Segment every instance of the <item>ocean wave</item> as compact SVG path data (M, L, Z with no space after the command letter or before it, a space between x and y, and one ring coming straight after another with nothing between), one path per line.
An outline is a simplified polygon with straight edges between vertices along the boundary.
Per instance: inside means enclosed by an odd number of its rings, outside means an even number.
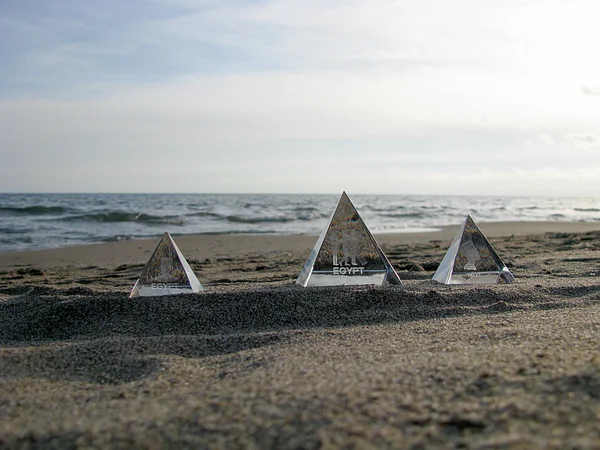
M127 235L114 235L116 236L107 237L100 240L103 242L116 242L132 240L136 239L135 236Z
M19 235L29 233L34 230L32 230L27 228L9 228L4 227L0 228L0 234L15 234Z
M381 214L379 215L383 217L394 218L411 218L415 219L422 218L427 216L429 215L421 212L408 212L406 213L395 213Z
M231 214L223 214L207 211L202 211L185 214L186 217L193 218L212 218L219 219L233 223L251 224L262 223L283 223L297 221L309 221L329 217L330 213L324 213L315 208L309 207L311 208L294 208L292 213L287 214L283 216L251 216Z
M292 208L292 211L297 212L303 213L306 212L318 212L319 210L318 208L310 206L300 206Z
M63 214L73 211L69 208L60 206L48 206L36 205L34 206L24 206L20 207L14 206L0 206L0 212L3 212L11 214L32 215L54 215Z
M241 230L237 231L233 230L221 231L209 231L205 232L193 233L190 235L271 235L276 234L276 230L267 230L249 229L247 230ZM187 235L186 233L181 235Z
M150 224L159 224L182 225L186 222L186 219L179 216L157 216L141 213L111 212L105 212L107 213L86 214L82 215L66 217L60 220L69 222L74 221L82 221L108 223L132 222Z
M193 234L264 234L277 235L300 234L319 234L330 216L339 197L335 195L323 196L304 195L292 196L266 195L211 195L200 194L178 195L143 195L82 194L67 196L59 194L11 195L0 194L0 252L14 250L64 246L84 243L159 238L163 231L172 232L176 235ZM351 196L358 210L372 230L404 230L404 226L411 227L430 227L462 223L467 212L473 214L476 221L531 220L582 221L600 224L600 199L581 199L575 202L571 199L512 198L389 196L358 196Z
M199 211L201 212L190 213L186 214L186 217L213 217L225 219L226 217L224 215L212 212L206 211Z
M253 224L260 223L281 223L292 222L298 219L294 217L247 217L235 215L230 215L225 218L230 222L237 223Z
M574 208L574 211L583 212L600 212L600 209L596 208Z
M406 209L406 207L401 205L395 206L380 206L382 207L377 206L369 205L368 204L363 206L359 209L363 210L367 210L375 212L397 211Z
M20 235L16 236L13 236L9 238L0 238L0 243L3 244L10 244L21 243L30 244L33 242L33 238L29 235Z
M298 215L295 220L304 221L310 221L329 217L329 215L322 214L314 212L313 212L303 215Z

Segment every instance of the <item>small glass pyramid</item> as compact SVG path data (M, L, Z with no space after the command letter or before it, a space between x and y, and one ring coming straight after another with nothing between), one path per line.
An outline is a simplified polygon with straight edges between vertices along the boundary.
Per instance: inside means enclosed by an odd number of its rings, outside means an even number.
M514 277L495 251L471 217L468 215L432 279L445 284L498 284L511 283L515 281Z
M402 283L397 274L356 210L345 192L343 192L335 210L312 251L296 282L304 287L311 286L342 285L379 285L390 284L401 285Z
M161 296L168 295L188 293L196 293L204 289L169 233L165 232L158 245L133 288L129 297Z

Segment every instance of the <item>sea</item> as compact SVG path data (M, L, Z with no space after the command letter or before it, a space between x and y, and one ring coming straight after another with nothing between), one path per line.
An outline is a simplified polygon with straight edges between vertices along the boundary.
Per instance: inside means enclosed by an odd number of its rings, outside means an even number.
M84 244L158 237L168 230L172 235L201 234L266 234L271 235L320 234L335 207L340 195L286 194L0 194L0 252L63 247ZM461 223L468 213L477 222L504 221L569 221L600 222L600 198L501 197L481 196L356 195L348 194L365 222L373 233L420 231L433 231L442 226Z

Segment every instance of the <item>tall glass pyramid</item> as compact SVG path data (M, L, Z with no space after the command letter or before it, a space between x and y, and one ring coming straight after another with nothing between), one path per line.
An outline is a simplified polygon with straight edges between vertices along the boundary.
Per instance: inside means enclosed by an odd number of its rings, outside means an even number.
M169 233L165 232L158 245L133 288L129 298L149 296L159 296L188 293L196 293L202 291L203 288L190 266Z
M312 251L296 282L304 287L311 286L340 285L382 285L387 284L402 285L401 281L382 250L370 232L345 192L343 192L335 210Z
M494 250L489 242L470 216L467 216L464 222L434 275L433 280L446 284L494 284L511 283L515 281L514 277L510 271Z

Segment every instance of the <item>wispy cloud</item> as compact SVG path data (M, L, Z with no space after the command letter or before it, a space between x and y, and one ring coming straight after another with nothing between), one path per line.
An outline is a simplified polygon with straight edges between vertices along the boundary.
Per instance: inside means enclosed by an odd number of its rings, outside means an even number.
M600 135L593 133L578 133L576 134L567 134L566 138L568 142L572 143L572 145L576 147L583 148L600 147Z
M594 88L596 89L586 86L582 86L582 92L587 95L594 96L600 96L600 88Z
M36 74L39 84L46 88L67 84L119 80L145 82L201 73L251 72L269 70L313 71L320 70L365 70L376 68L402 73L455 66L474 71L504 70L510 63L512 36L501 29L501 23L520 7L519 1L490 11L493 5L482 7L477 3L463 1L469 8L469 16L456 14L457 5L450 6L436 1L373 2L368 4L351 1L325 3L314 0L292 0L253 2L173 2L138 0L123 4L112 1L101 6L90 3L73 4L59 0L51 8L42 1L35 13L20 8L4 10L2 36L9 53L9 61L15 70L0 77L14 86L22 73ZM431 7L439 12L430 15Z

